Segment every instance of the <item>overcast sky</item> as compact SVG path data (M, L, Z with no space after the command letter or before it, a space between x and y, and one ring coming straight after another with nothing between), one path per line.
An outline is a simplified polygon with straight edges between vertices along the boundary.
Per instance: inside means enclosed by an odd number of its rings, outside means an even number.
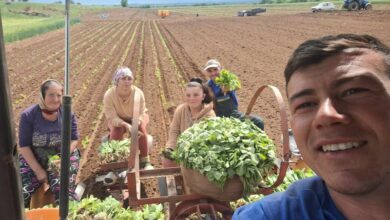
M73 0L76 2L80 2L82 4L86 4L103 5L118 5L120 4L120 0ZM59 0L30 0L30 2L48 3L52 3ZM65 0L61 0L63 2L65 2Z
M131 4L184 4L205 3L214 3L233 2L255 2L258 0L204 0L129 0L128 3ZM118 5L120 4L120 0L74 0L75 2L79 2L82 4L86 5L90 4L99 5ZM29 0L30 2L51 3L52 3L60 0ZM60 1L65 2L65 0Z

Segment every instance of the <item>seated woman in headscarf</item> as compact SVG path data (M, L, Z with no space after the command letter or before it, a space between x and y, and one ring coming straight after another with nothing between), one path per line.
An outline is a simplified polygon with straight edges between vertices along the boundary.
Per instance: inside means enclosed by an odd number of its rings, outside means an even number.
M50 187L51 190L54 194L56 203L59 204L60 179L58 169L51 169L54 163L59 164L61 149L61 138L62 116L61 105L63 93L63 87L57 80L49 79L41 84L40 91L39 104L36 104L24 110L21 114L19 126L19 152L20 168L22 180L23 193L25 205L27 208L32 195L43 183ZM72 113L71 124L70 165L69 199L74 200L78 200L75 191L75 181L79 166L80 155L77 146L78 136L76 118ZM55 158L52 163L48 160Z
M204 85L200 78L192 78L186 87L185 94L185 102L177 107L174 113L173 119L171 123L169 131L168 138L164 155L168 156L173 150L176 146L177 139L181 133L194 124L200 121L205 118L212 117L216 117L215 113L213 109L213 99L210 91L208 87ZM163 158L163 165L166 167L177 166L173 161L169 160L171 158Z
M149 155L148 156L147 133L146 126L149 121L148 111L145 105L144 93L137 87L133 85L134 79L132 71L127 67L118 68L114 74L113 81L114 86L106 91L103 102L104 104L104 112L109 128L109 140L123 140L125 132L131 132L134 106L134 97L137 92L140 97L139 110L139 125L137 125L139 130L139 139L140 161L140 168L146 170L153 169L153 166L151 165Z

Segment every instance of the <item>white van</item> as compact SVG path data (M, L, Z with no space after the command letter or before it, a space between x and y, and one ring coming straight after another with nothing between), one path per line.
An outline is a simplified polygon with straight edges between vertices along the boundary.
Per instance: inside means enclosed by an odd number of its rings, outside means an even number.
M311 8L312 12L315 13L313 12L327 11L331 11L335 10L335 5L331 2L322 2L317 5Z

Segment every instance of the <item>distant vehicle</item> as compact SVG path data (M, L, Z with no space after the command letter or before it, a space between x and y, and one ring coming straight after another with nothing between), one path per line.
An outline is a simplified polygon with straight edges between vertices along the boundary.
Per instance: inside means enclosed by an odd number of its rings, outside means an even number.
M372 5L367 1L369 0L344 0L343 8L344 8L351 11L351 10L354 11L363 9L368 10L372 9Z
M244 10L238 11L237 15L242 17L245 16L254 16L258 13L262 13L267 11L266 10L265 8L254 8L256 9Z
M322 2L317 5L311 8L312 12L315 13L313 12L328 11L332 11L336 9L335 5L331 2Z

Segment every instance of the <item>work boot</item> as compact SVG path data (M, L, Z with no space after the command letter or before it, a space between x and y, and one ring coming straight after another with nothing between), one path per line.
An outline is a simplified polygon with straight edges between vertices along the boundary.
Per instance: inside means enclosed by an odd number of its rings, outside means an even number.
M140 158L140 168L146 170L153 170L154 168L151 163L150 160L150 158L151 157L148 156Z

